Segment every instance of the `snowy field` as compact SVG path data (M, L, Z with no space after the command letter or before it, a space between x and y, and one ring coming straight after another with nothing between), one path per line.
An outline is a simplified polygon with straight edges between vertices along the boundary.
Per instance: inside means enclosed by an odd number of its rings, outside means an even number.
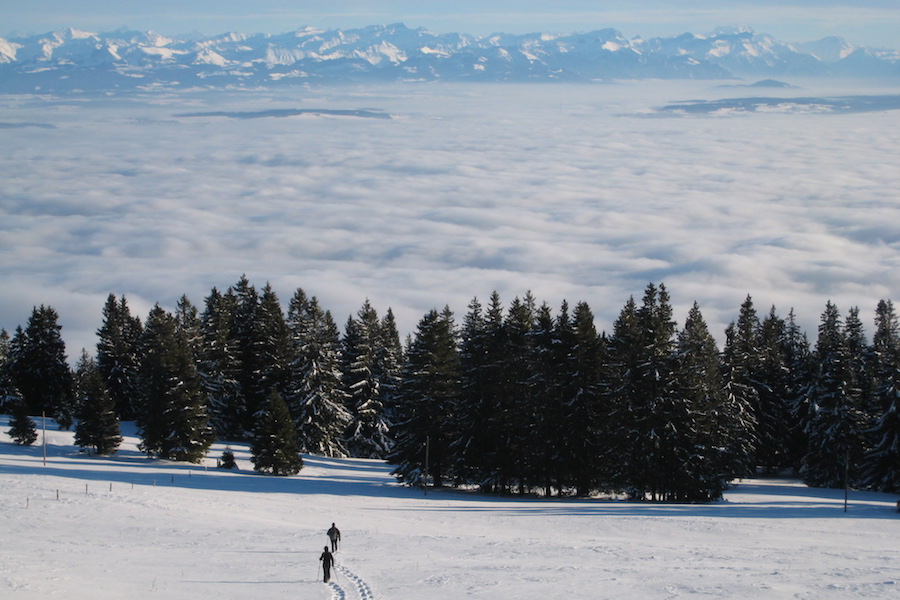
M204 466L148 460L137 451L133 430L112 460L79 454L70 432L47 431L46 466L40 438L35 446L21 449L8 441L8 417L0 417L0 598L127 599L131 598L368 600L543 599L784 598L817 599L896 598L900 592L900 522L893 495L851 492L848 512L843 511L843 491L809 489L795 481L744 480L726 495L725 501L709 505L658 505L608 501L515 499L474 496L454 491L422 493L396 485L383 462L305 457L306 466L297 477L281 478L254 475L246 448L236 449L240 472L223 472L214 466L224 447L216 444ZM318 581L317 562L332 520L342 529L344 545L336 556L339 572L331 586Z

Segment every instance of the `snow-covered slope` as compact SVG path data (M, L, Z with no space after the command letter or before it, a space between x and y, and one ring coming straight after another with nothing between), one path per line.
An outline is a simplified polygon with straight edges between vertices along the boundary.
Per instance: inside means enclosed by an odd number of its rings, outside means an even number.
M807 598L845 600L895 597L900 586L899 516L890 495L851 492L848 512L843 512L843 491L813 489L785 480L742 480L721 502L709 505L660 505L598 500L546 500L488 497L445 491L423 493L396 485L383 462L305 457L306 466L297 477L280 478L254 475L245 448L235 447L241 472L218 471L213 465L225 446L218 444L202 466L148 460L137 451L133 429L119 453L108 459L79 454L68 432L48 431L46 466L41 445L20 449L7 440L8 418L1 416L0 429L0 597L25 600L54 597L92 600L141 598L192 599L196 598L342 600L447 600L472 599L569 600L575 598L657 599L670 598L767 599ZM331 586L319 582L318 560L332 521L343 531L343 546L337 554L338 573Z
M229 33L204 39L168 37L153 32L119 31L95 34L74 29L0 41L0 91L148 88L158 86L267 86L283 82L438 80L469 81L594 80L599 79L767 77L789 75L817 76L834 74L897 78L900 74L897 51L856 48L835 37L795 47L746 28L719 30L707 35L684 34L673 38L628 39L614 29L562 35L539 33L523 35L495 34L479 38L464 34L439 34L397 24L356 29L324 31L308 27L280 35Z

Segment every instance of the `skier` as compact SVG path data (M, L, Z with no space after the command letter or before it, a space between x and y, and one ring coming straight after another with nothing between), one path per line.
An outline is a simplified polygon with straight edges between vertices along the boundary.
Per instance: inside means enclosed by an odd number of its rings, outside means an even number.
M330 579L331 569L334 561L333 556L326 545L322 554L319 559L322 563L323 567L324 578L323 582L328 583Z
M331 542L331 548L332 552L338 551L338 543L341 539L341 535L339 529L335 525L335 523L332 523L331 528L326 532Z

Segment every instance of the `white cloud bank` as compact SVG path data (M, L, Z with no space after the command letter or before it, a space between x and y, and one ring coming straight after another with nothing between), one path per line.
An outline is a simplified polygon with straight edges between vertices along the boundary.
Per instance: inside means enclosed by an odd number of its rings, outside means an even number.
M34 304L52 304L60 314L71 359L85 346L93 352L106 294L124 294L141 318L156 300L171 308L183 292L200 308L213 285L225 289L245 273L258 288L270 281L285 303L298 285L319 298L341 325L368 297L381 314L392 306L405 335L428 309L449 304L461 320L473 295L485 300L495 288L506 303L529 290L556 309L562 299L588 302L607 331L629 295L639 297L648 281L667 283L681 323L696 299L718 339L749 292L762 316L773 303L784 317L792 306L812 338L827 299L844 311L858 304L871 333L871 313L880 298L900 299L899 137L895 112L842 115L762 114L726 117L640 118L633 115L675 100L736 94L702 82L581 86L547 85L407 86L256 93L160 94L128 99L0 98L0 124L42 123L55 126L5 128L0 167L0 328L25 324ZM197 111L370 107L391 112L393 120L305 116L249 120L175 115Z

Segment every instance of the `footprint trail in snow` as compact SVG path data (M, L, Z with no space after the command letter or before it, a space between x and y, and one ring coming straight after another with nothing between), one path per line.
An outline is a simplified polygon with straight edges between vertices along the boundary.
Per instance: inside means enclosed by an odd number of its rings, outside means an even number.
M378 600L367 583L344 565L335 565L335 571L340 572L341 576L339 580L336 576L327 584L331 589L331 600ZM349 592L344 588L350 588Z

